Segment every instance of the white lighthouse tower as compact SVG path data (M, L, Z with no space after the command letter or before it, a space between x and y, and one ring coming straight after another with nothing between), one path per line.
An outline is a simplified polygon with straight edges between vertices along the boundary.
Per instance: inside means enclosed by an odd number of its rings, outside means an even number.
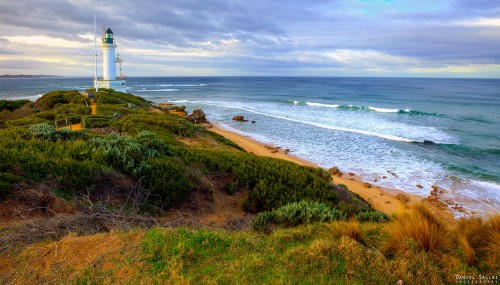
M126 81L122 75L117 79L116 72L116 60L115 49L117 46L115 41L113 37L113 33L109 27L105 32L103 37L101 46L103 50L103 77L96 80L95 85L96 88L106 88L113 89L120 92L126 92Z

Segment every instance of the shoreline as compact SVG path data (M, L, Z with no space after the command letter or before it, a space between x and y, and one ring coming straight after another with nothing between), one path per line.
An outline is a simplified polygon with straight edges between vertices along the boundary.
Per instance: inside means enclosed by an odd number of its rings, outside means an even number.
M448 221L455 221L454 214L448 209L439 208L425 201L425 197L420 196L408 193L401 190L388 188L372 185L368 188L360 176L350 173L346 173L341 176L336 175L332 175L333 183L338 184L343 184L347 186L349 190L357 194L367 201L375 209L391 215L405 208L407 203L403 203L404 197L409 198L409 204L414 203L423 202L433 210L440 217ZM234 142L239 145L248 152L260 156L266 156L286 160L300 165L312 167L320 167L313 162L295 156L280 149L278 151L266 144L256 140L248 136L243 135L227 129L219 124L212 124L213 128L208 129Z

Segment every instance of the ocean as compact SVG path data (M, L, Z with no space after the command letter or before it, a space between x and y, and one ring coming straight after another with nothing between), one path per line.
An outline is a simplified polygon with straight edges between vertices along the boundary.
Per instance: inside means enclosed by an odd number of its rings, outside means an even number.
M500 210L500 79L434 79L412 78L321 78L299 77L160 77L156 78L127 78L128 92L141 96L154 102L173 102L187 107L188 111L198 108L203 109L209 120L231 130L269 144L291 149L291 154L312 161L325 168L336 166L342 171L355 173L371 184L397 189L426 197L435 185L445 190L443 198L452 200L472 212L484 214ZM92 78L45 78L41 79L0 79L0 99L36 99L46 92L58 89L70 89L83 90L92 86ZM256 124L231 121L234 115L243 115L246 119L255 120Z

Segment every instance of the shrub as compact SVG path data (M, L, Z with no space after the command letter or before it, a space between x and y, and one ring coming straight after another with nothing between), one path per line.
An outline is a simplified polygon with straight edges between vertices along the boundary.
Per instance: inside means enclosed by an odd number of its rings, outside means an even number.
M270 223L288 227L291 226L296 226L302 224L308 224L316 222L323 222L333 220L345 219L346 218L345 214L337 210L328 208L325 204L316 202L304 201L291 203L276 209L270 212L259 213L255 220L252 223L252 227L256 230L265 230Z
M185 137L193 137L202 134L206 134L207 132L203 127L195 125L186 120L171 114L132 114L121 120L122 131L129 132L138 132L142 130L152 130L160 132L161 130L165 131L166 130L171 133Z
M4 110L12 111L18 109L23 106L27 103L31 101L28 100L0 100L0 112Z
M443 222L434 215L422 204L418 204L413 206L409 209L398 214L393 221L386 226L386 234L383 239L381 248L381 252L387 255L392 255L404 251L416 249L428 252L435 253L441 250L445 251L450 250L453 246L453 241L449 230Z
M145 174L144 179L146 186L152 194L152 198L150 202L155 206L161 209L169 209L183 201L189 197L192 191L196 189L197 185L197 181L190 179L186 165L179 159L168 157L160 157L162 158L153 159L149 162L151 166Z
M184 112L186 108L186 106L182 105L180 106L174 106L173 105L172 110L179 112Z
M30 127L29 131L32 137L43 140L51 141L62 140L88 139L88 135L84 132L80 131L74 131L67 129L56 130L54 125L46 123L40 123L42 124L37 124Z
M136 106L145 107L150 106L150 103L148 101L141 97L130 94L120 92L110 89L99 89L99 92L95 93L95 99L98 104L132 104Z
M30 127L29 130L31 134L34 138L36 138L44 140L54 141L58 139L58 134L56 130L54 125L46 123L40 123L42 124L37 124Z
M105 138L97 137L91 140L95 148L102 156L105 162L112 166L116 169L132 175L137 178L139 178L150 170L152 166L146 159L151 158L161 155L169 154L169 147L165 144L155 139L155 134L147 131L143 131L134 138L127 136L121 136L111 135Z
M332 191L338 195L338 202L334 207L346 213L349 217L353 217L357 214L361 212L368 212L372 210L371 206L362 198L357 194L350 191L348 189L345 185L341 184L337 185L332 185L331 187Z
M63 90L58 90L47 93L38 99L35 103L36 107L44 111L52 109L55 105L60 104L74 103L77 104L84 104L85 99L78 91L74 90L69 91Z
M129 109L126 105L122 104L118 105L100 104L98 104L96 110L96 114L99 115L103 116L107 115L111 115L116 118L115 114L117 114L121 116L127 115L131 113L136 113L137 111Z
M389 218L385 213L378 211L370 211L366 212L361 212L356 215L357 220L361 222L385 222L389 220Z
M330 207L335 207L337 200L337 194L331 190L330 177L322 177L323 170L298 165L287 161L265 157L260 157L247 153L200 149L179 149L176 154L187 163L198 165L205 171L209 173L220 172L231 173L235 179L249 190L249 195L245 203L246 210L254 212L270 210L290 203L308 199L323 203Z
M17 175L15 175L11 173L4 173L0 172L0 196L1 198L2 194L13 188L15 183L19 182L24 181L24 178Z
M108 126L112 124L114 118L102 116L97 116L91 115L85 117L85 127L88 128L103 128Z

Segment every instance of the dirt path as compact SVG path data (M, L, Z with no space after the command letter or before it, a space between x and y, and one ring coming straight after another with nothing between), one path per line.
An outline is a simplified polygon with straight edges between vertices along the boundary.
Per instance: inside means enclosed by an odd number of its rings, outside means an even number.
M79 124L72 124L64 126L58 128L58 130L66 128L68 128L73 131L80 130L84 129L83 128L82 123L77 123ZM96 104L95 100L91 99L90 101L91 113L93 115L97 114L96 113L97 104Z
M96 113L96 107L97 105L94 99L91 99L90 102L90 106L92 111L91 112L92 115L95 115Z

